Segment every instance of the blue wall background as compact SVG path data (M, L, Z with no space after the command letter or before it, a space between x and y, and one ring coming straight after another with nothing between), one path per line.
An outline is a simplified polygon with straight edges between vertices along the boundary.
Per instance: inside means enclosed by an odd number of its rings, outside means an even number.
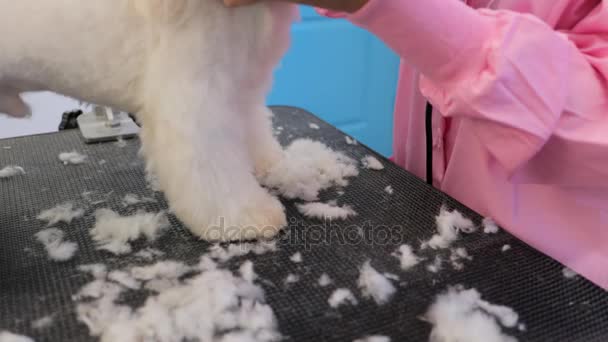
M289 105L304 108L347 133L385 156L390 156L392 151L392 130L393 110L398 74L399 58L376 37L342 19L331 19L320 16L312 8L301 7L301 20L292 27L292 45L277 71L273 89L268 99L268 105Z

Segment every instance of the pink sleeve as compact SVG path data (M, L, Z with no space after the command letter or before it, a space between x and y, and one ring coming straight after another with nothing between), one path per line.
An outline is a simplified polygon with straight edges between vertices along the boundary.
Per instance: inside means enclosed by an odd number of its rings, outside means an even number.
M536 17L510 11L475 10L456 0L403 1L399 0L371 0L361 10L346 17L353 23L375 34L422 74L421 91L446 116L457 116L471 119L478 137L497 161L512 175L524 167L534 158L538 157L546 162L559 160L560 164L545 165L544 168L567 169L580 168L575 172L556 172L550 177L533 177L521 181L579 186L608 184L608 54L608 7L600 4L570 31L556 31ZM547 153L543 148L550 141L557 141L565 151L558 158L543 156ZM578 163L573 167L560 163ZM583 180L579 175L588 175Z

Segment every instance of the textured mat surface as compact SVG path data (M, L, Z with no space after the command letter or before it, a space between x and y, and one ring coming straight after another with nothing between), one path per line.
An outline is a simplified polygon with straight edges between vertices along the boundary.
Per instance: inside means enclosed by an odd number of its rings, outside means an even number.
M521 341L608 341L608 294L581 278L567 279L562 276L562 266L525 245L503 231L495 235L488 235L480 232L462 237L454 246L464 246L475 259L466 262L463 271L455 271L447 263L438 274L428 272L423 264L407 272L400 271L398 260L391 255L400 244L409 243L417 247L420 240L427 239L435 232L434 218L443 204L456 208L480 224L481 217L378 156L387 167L381 171L362 170L340 197L333 190L323 194L323 200L338 199L338 203L351 205L359 215L344 222L325 223L303 218L295 209L293 202L285 201L291 223L279 239L277 252L259 256L248 256L231 260L232 266L237 267L245 258L253 261L269 301L278 319L281 333L292 341L349 341L369 334L380 334L392 337L394 341L427 341L431 327L419 319L437 295L451 285L461 284L476 288L488 301L509 306L516 310L527 327L526 331L506 330ZM77 129L55 134L0 140L0 166L15 164L26 168L26 175L0 180L0 328L32 336L38 341L93 341L84 325L77 322L71 297L89 278L75 269L79 264L106 263L111 269L139 263L132 256L116 257L94 248L88 232L94 224L93 211L107 206L125 215L138 208L153 210L166 209L166 203L161 195L148 190L142 162L137 155L138 140L129 140L124 148L112 143L84 145ZM343 134L304 111L286 107L275 107L275 127L282 127L278 136L284 145L299 137L310 137L358 159L373 153L362 145L347 145ZM87 209L85 216L69 224L55 225L66 233L68 239L78 243L79 251L73 259L65 263L52 263L33 235L45 226L35 218L43 210L69 200ZM360 267L368 259L377 270L399 275L398 292L391 302L382 306L362 298L356 284ZM166 253L164 258L194 263L210 245L197 240L172 217L173 228L152 245ZM359 305L330 309L326 300L337 287L349 287L359 300ZM87 163L66 167L57 160L59 152L78 150L88 156ZM121 200L126 193L156 197L156 203L145 203L126 209L121 206ZM54 325L44 330L32 330L31 321L52 314L55 318ZM320 288L317 284L320 274L327 272L335 282L331 286ZM301 280L287 287L282 283L288 274L297 274ZM303 263L292 263L288 258L299 250L303 255ZM94 205L82 195L88 191L90 196L108 201ZM124 299L134 306L142 304L141 295ZM149 245L143 242L134 244L134 251ZM391 196L383 190L389 185L395 190ZM504 253L500 250L506 243L512 248ZM321 129L309 128L309 123L316 123Z

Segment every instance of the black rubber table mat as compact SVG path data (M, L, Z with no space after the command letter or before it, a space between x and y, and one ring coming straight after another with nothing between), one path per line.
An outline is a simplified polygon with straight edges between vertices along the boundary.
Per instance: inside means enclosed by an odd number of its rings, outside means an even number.
M395 341L427 341L431 326L418 318L447 286L459 284L475 288L490 302L509 306L519 313L527 331L506 330L521 341L608 341L608 294L580 277L567 280L562 274L563 266L530 248L503 231L493 236L480 232L462 237L455 245L465 247L474 258L459 272L448 266L435 275L421 266L407 272L400 271L398 260L391 255L400 244L408 243L416 247L435 232L435 217L442 205L457 209L480 224L481 217L388 161L376 155L387 167L381 171L362 170L340 198L333 190L323 194L323 200L338 199L339 203L351 205L359 215L346 221L327 224L305 219L296 210L293 202L285 201L290 224L279 238L278 252L259 256L252 255L231 260L236 268L245 258L253 261L268 300L278 319L281 334L294 341L351 341L366 335L379 334L389 336ZM166 209L165 199L147 188L142 160L138 157L139 140L128 140L126 146L120 148L116 143L84 144L77 129L51 134L0 140L0 166L15 164L25 168L27 175L0 180L0 328L31 336L38 341L93 341L86 327L77 321L71 296L91 279L75 269L80 264L105 263L111 269L135 263L133 256L116 257L94 248L88 232L94 223L93 210L107 206L123 214L127 213L120 203L126 193L157 197L158 201L138 206L150 210ZM288 107L274 107L276 127L282 126L279 137L283 145L303 136L318 140L357 159L374 153L363 145L347 145L344 134L305 111ZM52 263L33 235L45 226L35 218L41 211L67 201L84 204L87 209L85 216L69 225L59 224L69 240L78 242L79 251L73 259L65 263ZM378 271L395 273L402 279L397 294L389 303L381 306L362 298L356 284L360 267L367 259ZM173 228L152 245L165 252L165 258L194 263L211 245L197 240L172 217ZM330 309L327 299L336 287L348 287L358 297L359 305ZM67 167L57 161L59 152L78 150L89 157L85 164ZM53 313L56 320L50 328L40 331L31 329L31 321ZM86 204L81 193L86 191L107 195L108 202L96 205ZM321 288L316 283L321 273L328 273L335 284ZM300 280L286 288L282 284L288 274L299 274ZM289 257L298 250L303 254L303 262L298 264L289 261ZM394 195L383 191L388 184L394 188ZM503 254L501 246L511 244L511 250ZM142 298L133 298L132 304L142 304ZM318 124L320 130L309 127L310 123ZM148 244L134 245L134 250Z

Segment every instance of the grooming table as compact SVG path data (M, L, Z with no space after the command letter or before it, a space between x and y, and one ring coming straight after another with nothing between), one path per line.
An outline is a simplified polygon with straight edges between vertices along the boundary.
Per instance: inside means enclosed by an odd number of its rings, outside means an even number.
M344 221L324 222L304 218L296 209L293 201L284 201L290 224L278 239L278 251L262 255L250 255L233 259L228 263L233 270L245 260L252 260L267 299L278 320L280 332L290 341L348 341L374 334L387 335L394 341L427 341L432 326L419 319L438 295L451 285L459 284L477 289L490 303L509 306L517 312L527 330L507 329L506 333L524 341L608 341L608 293L580 277L566 279L562 274L563 266L529 247L504 231L494 234L479 232L461 237L453 247L465 247L474 260L464 262L464 270L456 271L446 262L439 273L430 273L422 263L408 272L400 270L398 259L390 255L403 243L411 244L417 251L420 242L435 233L435 218L442 205L455 208L479 224L482 217L361 145L347 145L344 134L304 110L288 107L273 107L275 127L283 127L278 136L284 145L302 136L318 140L358 160L369 154L376 156L386 167L382 172L363 169L339 197L334 190L323 193L321 200L337 199L339 204L350 204L359 215ZM108 206L124 215L134 210L122 208L121 201L126 193L156 197L157 203L144 203L137 207L156 211L167 208L164 198L148 189L142 160L138 157L139 141L132 138L123 148L115 143L84 144L78 129L50 134L0 140L0 168L8 164L25 167L26 175L0 180L0 329L31 336L37 341L91 341L87 327L77 321L71 296L92 279L75 268L80 264L105 263L111 269L138 263L133 256L117 257L95 248L88 233L94 223L93 210ZM64 263L52 262L33 235L46 226L35 217L42 211L70 200L86 208L85 216L68 224L55 225L66 232L66 240L78 242L79 250L73 259ZM150 245L167 253L162 258L194 263L211 247L190 234L174 217L170 216L173 228ZM399 276L398 292L389 303L381 306L362 297L357 285L360 267L367 259L380 272L389 272ZM337 287L349 287L360 303L356 306L346 305L332 310L326 301ZM89 157L85 164L65 166L58 161L58 153L74 150ZM32 321L51 314L56 318L51 326L44 330L31 329ZM81 195L86 191L107 195L107 203L91 205ZM317 283L321 273L328 273L335 283L321 288ZM286 287L282 283L289 273L298 275L301 280ZM129 305L140 306L146 296L133 296L125 299ZM302 253L303 263L293 263L288 258L298 251ZM150 243L133 243L134 252ZM392 196L383 190L389 185L395 190ZM500 248L509 243L512 249L503 253ZM309 128L310 123L316 123L321 129ZM442 254L449 262L449 251Z

